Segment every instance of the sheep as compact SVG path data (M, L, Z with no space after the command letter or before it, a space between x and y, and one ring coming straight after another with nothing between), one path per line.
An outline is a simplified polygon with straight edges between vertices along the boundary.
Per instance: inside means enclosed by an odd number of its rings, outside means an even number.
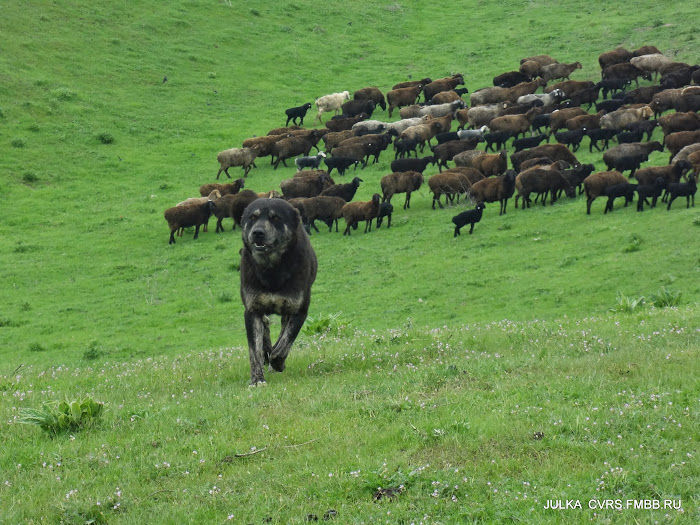
M412 87L393 89L387 93L388 112L390 119L394 109L415 104L422 90L422 85L419 85Z
M215 232L217 233L225 231L222 222L224 218L233 218L234 222L233 227L235 231L236 224L240 224L242 213L245 206L260 196L251 190L245 190L239 193L224 195L215 202L216 207L213 212L217 220Z
M667 210L670 210L673 200L680 196L686 196L686 207L688 210L692 199L692 205L694 208L694 196L697 191L696 178L692 173L688 178L688 182L684 183L673 183L668 186L668 190L670 197L668 201Z
M375 104L380 106L382 110L386 110L386 103L384 95L377 87L366 87L361 89L354 92L353 97L354 100L372 100Z
M655 207L658 199L666 187L666 182L662 177L658 177L653 184L637 184L636 190L638 195L637 210L639 212L643 211L645 201L649 206L648 198L652 199L650 206L653 208Z
M367 119L367 113L360 113L359 115L352 117L346 117L342 116L334 117L326 122L325 126L329 132L335 132L352 129L353 126L362 121Z
M346 223L346 228L343 235L351 235L351 228L356 226L359 221L366 221L365 232L371 231L371 223L373 219L377 217L379 210L381 197L378 193L374 193L370 201L351 202L344 205L342 209L342 213Z
M254 162L257 155L258 148L254 146L251 148L233 148L222 151L217 155L217 161L220 163L220 167L216 176L217 181L222 171L226 174L229 179L231 177L228 172L229 167L241 166L244 171L244 175L246 178L251 168L255 166Z
M354 144L359 144L363 145L366 157L364 163L365 161L365 167L371 156L374 156L374 163L378 163L381 152L387 149L388 145L391 144L391 136L384 134L379 135L366 135L349 139L341 143L340 147L348 146Z
M518 98L517 101L518 104L527 104L537 100L541 101L545 106L549 105L554 104L566 98L566 94L561 90L555 89L549 93L543 94L530 94L524 95Z
M484 134L484 140L486 144L485 151L494 151L498 150L503 149L507 141L512 137L512 133L509 131L499 131L501 132L496 132Z
M341 110L342 114L350 117L354 117L365 112L367 114L367 118L370 118L376 106L375 102L371 100L357 100L353 99L346 102L341 105Z
M627 131L642 132L643 136L646 135L646 141L650 141L655 128L658 126L658 120L654 119L655 120L642 120L628 124L623 128ZM641 141L642 139L638 140Z
M640 184L645 185L651 185L659 178L663 179L665 187L673 183L678 183L681 179L691 167L691 163L686 160L682 160L675 163L662 166L651 166L636 170L635 177Z
M420 151L423 152L426 141L430 147L430 139L443 129L441 123L433 121L409 127L400 133L400 139L413 139L417 141L420 146Z
M380 204L376 220L376 227L380 228L384 218L387 217L387 229L391 228L391 219L393 211L393 207L390 202L385 202Z
M532 79L540 75L543 67L539 62L532 60L521 62L519 68L519 72Z
M620 131L616 129L587 129L586 134L590 140L589 146L589 150L591 153L594 146L598 151L602 151L609 147L609 141ZM602 150L598 145L598 141L604 141Z
M507 88L515 86L519 83L531 81L533 77L521 71L511 71L495 76L493 79L493 85L495 86Z
M393 172L414 171L423 173L429 164L436 165L437 159L433 156L425 156L427 157L418 158L396 159L391 163L390 168Z
M625 208L629 203L633 202L634 194L637 189L637 185L627 182L606 187L603 192L603 196L607 196L608 200L604 210L605 215L608 211L612 212L614 200L621 197L625 197Z
M351 129L355 135L372 134L380 133L386 130L387 123L377 120L364 120L354 124Z
M614 64L618 64L622 63L629 62L633 56L631 52L623 47L619 47L614 50L602 53L598 58L598 60L601 70L604 70L605 68Z
M692 74L700 68L700 66L696 65L669 72L663 75L662 76L659 83L662 89L668 89L681 88L691 83Z
M635 131L622 131L618 132L615 136L616 141L620 144L627 143L641 142L645 133L641 130L637 130Z
M408 119L403 119L390 123L386 123L385 128L386 133L393 136L399 137L402 132L408 128L416 125L426 123L428 117L418 117L414 118Z
M606 188L618 184L626 183L627 179L618 171L613 170L611 171L606 171L593 173L584 179L583 183L587 201L586 205L587 209L587 215L590 215L591 204L596 198L602 195Z
M524 136L530 129L532 120L536 114L534 108L523 115L505 115L495 118L489 123L489 127L493 132L506 131L511 133L516 138L522 134Z
M540 75L543 80L548 82L554 80L564 78L568 80L569 76L577 69L583 68L580 62L574 62L569 64L563 63L557 63L543 66Z
M299 157L295 159L295 164L298 170L300 171L307 167L313 169L318 169L320 165L322 158L323 160L326 156L325 152L321 152L315 156Z
M326 196L340 197L346 202L351 202L360 184L363 180L358 177L354 177L351 182L343 184L335 184L323 190L319 195Z
M455 195L466 194L473 183L465 173L454 171L446 171L432 176L428 179L429 190L433 193L432 208L434 211L436 201L440 208L444 208L439 198L444 194L446 197L446 201L453 200Z
M606 113L601 111L597 113L581 115L566 120L563 127L571 131L585 128L587 130L600 128L600 118Z
M498 103L494 104L484 105L456 111L456 118L460 124L458 130L468 127L476 129L489 124L491 120L501 115L501 112L511 105L507 103Z
M405 209L410 208L410 201L411 193L419 189L424 181L423 174L415 171L408 171L406 172L396 172L383 176L380 181L380 185L382 190L382 202L390 202L394 194L399 193L406 193L406 196L403 208Z
M548 140L547 135L540 134L535 136L519 138L514 140L512 144L516 152L522 151L524 149L532 148L540 145L543 141Z
M482 139L484 138L485 132L490 131L488 127L484 125L478 129L468 130L459 130L456 132L459 140L466 140L471 139L476 137ZM484 140L478 140L481 142Z
M411 152L413 152L417 158L418 154L417 150L418 142L414 139L398 139L394 142L395 156L395 160L400 158L402 159L406 157L411 158Z
M231 183L223 184L219 184L215 183L207 184L200 186L199 190L202 197L208 196L215 190L219 191L221 196L228 194L235 194L244 188L245 182L243 178L239 178Z
M575 117L589 114L580 107L573 107L559 110L552 112L550 119L550 128L549 135L550 137L557 131L565 126L567 121Z
M621 172L631 170L631 178L641 163L647 160L649 155L654 151L662 151L663 147L660 142L656 141L645 143L635 143L621 144L610 149L602 156L608 170L615 170Z
M461 236L460 229L470 223L469 235L473 233L474 225L481 220L485 204L479 201L474 209L462 212L452 218L452 222L455 224L454 237Z
M521 65L526 62L530 61L534 61L538 63L543 66L554 64L559 62L551 56L544 54L539 55L527 57L520 60Z
M639 88L639 77L651 81L651 74L629 63L620 63L618 64L611 65L602 70L602 79L605 80L613 80L612 79L630 82L634 81Z
M681 131L692 131L700 129L700 115L694 112L686 112L678 113L678 112L662 116L658 119L658 123L662 130L665 137L671 133Z
M358 163L360 163L363 169L366 167L366 159L367 151L366 144L358 143L354 143L343 146L336 146L331 152L332 157L336 157L348 159L353 159Z
M486 203L498 201L500 205L499 212L499 216L505 214L508 199L513 195L515 188L516 171L512 170L507 170L505 174L494 178L487 178L474 183L469 190L469 194L474 201Z
M562 161L558 161L546 166L537 166L521 172L516 179L515 184L518 194L515 198L517 209L517 202L518 198L523 198L523 209L530 208L531 203L530 194L534 193L542 196L542 206L546 205L547 194L550 193L551 205L555 201L558 193L563 190L570 198L574 198L576 194L574 187L559 171L568 164Z
M257 196L260 198L282 198L282 194L279 192L275 190L269 190L271 191L259 192L258 191Z
M575 155L565 146L561 144L545 144L533 148L515 153L511 154L511 162L513 167L516 171L520 170L520 164L525 160L540 157L548 157L555 161L561 160L566 162L573 166L580 164Z
M600 117L600 126L603 128L612 128L621 129L630 123L642 120L647 120L655 114L649 106L644 106L639 108L621 109L606 114Z
M521 172L525 171L534 167L540 167L549 166L553 164L554 162L551 158L546 156L536 157L527 159L522 162L519 167ZM517 195L516 197L516 208L517 206ZM517 179L516 181L516 189L517 187Z
M690 156L697 151L700 151L700 142L698 143L694 143L684 147L674 156L671 163L674 164L679 162L683 160L689 160Z
M420 80L414 81L407 81L399 83L393 86L392 89L393 90L412 87L421 87L427 85L433 81L427 77Z
M632 53L633 57L637 57L645 55L654 54L661 54L661 52L656 46L650 45L645 45L635 49Z
M442 167L447 168L447 162L453 160L454 156L462 152L475 149L479 141L479 137L467 140L459 140L451 141L432 147L433 155L440 171L442 171Z
M419 108L416 115L406 115L406 118L429 116L434 118L438 117L442 117L446 115L451 115L454 117L456 111L465 107L465 103L460 99L454 101L442 104L420 107ZM401 118L404 118L403 114Z
M688 162L692 168L693 173L696 175L700 175L700 154L697 150L688 155L687 161L679 161L672 165L676 165L682 162Z
M303 120L308 110L312 107L312 103L307 103L301 106L289 108L284 111L287 116L287 120L284 126L289 126L290 119L295 126L297 124L296 119L301 119L299 124L303 125Z
M682 94L682 89L665 89L654 95L651 102L648 104L653 110L657 118L666 111L673 108L675 102Z
M470 95L470 103L472 108L483 105L497 103L507 100L507 94L510 88L494 87L479 89Z
M318 113L314 121L314 126L318 120L318 122L322 122L321 117L324 112L335 111L333 112L337 115L344 101L349 100L349 91L342 91L344 92L334 93L322 96L315 100L315 103L318 109Z
M455 74L449 77L438 79L424 86L423 90L426 102L438 93L446 91L453 90L456 86L464 84L464 79L462 74Z
M564 178L568 181L571 186L577 189L579 196L583 191L583 180L592 173L595 168L594 164L582 164L582 165L561 171L560 172Z
M329 176L324 173L316 177L294 177L290 179L285 179L280 182L280 186L284 199L288 200L292 198L307 197L313 197L318 195L328 186L333 185Z
M427 104L434 105L438 105L446 103L450 103L456 101L461 101L463 105L464 103L461 97L457 92L453 90L446 91L440 92L433 96Z
M631 64L648 73L653 73L655 78L659 75L659 71L661 67L671 62L671 59L659 53L636 56L630 59L630 64Z
M566 98L568 98L578 92L590 89L595 87L595 82L589 81L565 80L567 81L561 81L551 85L544 87L543 92L546 93L550 93L555 90L559 90L563 92Z
M281 161L286 168L286 159L292 158L298 155L308 156L313 145L309 141L299 137L291 136L283 139L273 145L273 158L277 157L273 164L275 170Z
M170 233L169 244L175 244L175 234L178 230L193 226L195 227L194 239L198 238L200 226L207 223L212 213L216 206L213 201L209 200L203 203L197 203L188 205L171 207L165 210L164 215L170 229Z
M485 178L483 174L475 168L471 167L455 167L444 171L442 174L436 174L439 175L454 173L460 175L469 187L473 184Z
M580 144L586 132L585 128L580 129L566 131L563 131L555 133L555 138L558 143L573 147L572 148L572 152L576 152L580 146Z
M354 164L355 170L359 162L356 158L350 157L345 157L333 156L324 158L324 163L328 169L329 176L333 170L333 169L337 169L338 173L343 177L346 169Z
M610 93L614 96L620 92L625 90L631 83L630 79L620 78L610 78L601 80L597 85L601 90L601 95L604 100L607 99L607 95Z
M183 206L195 204L202 204L208 201L214 201L220 198L221 194L218 189L214 189L206 196L189 198L176 204L176 206ZM203 230L205 233L208 229L208 222L203 223ZM178 236L182 236L185 228L181 228L178 233Z
M670 154L669 164L671 163L674 157L683 147L700 142L700 129L693 131L680 131L671 133L664 138L664 143Z
M695 112L700 111L700 86L691 86L682 89L680 97L674 99L673 108L678 112Z
M485 154L485 151L477 150L470 150L457 154L453 159L457 167L466 167L473 168L473 159L478 156Z
M345 130L337 132L330 132L326 134L323 138L325 145L325 150L330 151L337 146L343 141L347 139L359 135L353 130Z
M334 222L336 227L336 232L338 232L338 219L343 217L343 208L347 202L342 197L326 195L321 195L304 199L302 199L301 206L303 209L303 215L308 225L308 230L310 234L312 227L318 232L319 231L315 224L315 220L321 220L329 226L329 234L332 230Z
M250 138L244 140L242 144L242 148L257 148L257 158L272 156L273 147L275 143L289 136L289 132Z
M496 154L486 154L475 157L472 161L472 166L479 171L486 177L493 175L495 176L500 175L505 173L507 169L507 163L508 159L507 152L504 148L503 150Z
M540 134L544 131L546 136L548 133L548 129L551 123L551 113L542 113L534 117L531 123L531 131Z

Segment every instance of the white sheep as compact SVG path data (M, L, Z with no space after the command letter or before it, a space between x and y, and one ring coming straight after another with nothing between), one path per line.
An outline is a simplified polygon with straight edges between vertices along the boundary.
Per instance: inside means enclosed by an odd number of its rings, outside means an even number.
M229 167L241 166L244 170L244 176L246 176L252 167L256 167L254 162L258 153L258 146L256 145L251 148L233 148L220 152L217 156L217 160L220 164L220 167L217 173L216 179L218 180L221 172L224 171L228 178L231 178L228 172Z
M484 139L484 133L489 131L488 126L484 125L481 128L473 130L460 130L456 132L460 140L467 140L475 138Z
M421 107L417 116L425 116L429 115L435 118L444 116L450 114L454 114L454 112L465 107L465 103L460 99L447 103L428 106Z
M562 100L567 97L563 90L557 89L553 89L550 93L544 94L527 94L517 98L517 104L529 104L533 102L538 100L542 101L543 105L547 106L553 104Z
M630 61L631 64L649 73L654 73L654 77L657 77L662 66L663 66L673 61L662 54L658 54L650 54L633 57Z
M342 104L347 100L350 100L349 91L346 90L340 93L335 93L322 96L315 100L318 109L318 113L314 121L314 126L317 121L321 122L321 115L325 112L333 111L338 114Z
M412 126L420 124L425 123L427 119L426 117L415 117L417 118L404 119L390 123L385 123L385 131L390 132L398 136L406 129Z

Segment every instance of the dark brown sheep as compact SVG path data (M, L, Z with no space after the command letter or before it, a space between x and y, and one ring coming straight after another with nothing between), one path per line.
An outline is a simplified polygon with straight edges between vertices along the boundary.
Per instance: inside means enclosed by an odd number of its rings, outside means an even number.
M630 177L634 175L641 163L646 161L651 153L655 151L662 151L663 147L660 142L656 141L643 143L637 142L620 144L606 151L603 156L603 160L609 170L624 171L631 170Z
M505 115L494 118L488 125L491 132L507 132L516 138L520 135L525 136L530 129L532 121L537 114L539 114L537 108L533 108L526 113L518 115Z
M412 81L407 81L398 83L392 87L392 90L415 87L421 87L427 85L433 81L427 77L420 80Z
M590 215L591 204L596 198L604 194L605 189L614 185L628 183L627 178L618 171L613 170L594 173L585 178L583 182L584 189L587 199L587 214Z
M550 93L556 89L558 89L564 93L567 97L571 97L575 93L584 90L592 88L595 86L594 82L588 81L566 80L545 87L543 91L546 93Z
M346 130L350 130L356 124L368 118L368 115L365 113L361 113L353 117L341 118L333 118L329 120L325 123L326 128L331 132L336 132Z
M663 116L658 119L658 125L662 128L664 136L680 131L694 131L700 128L700 115L694 112L684 112L680 113L673 113Z
M633 56L631 52L623 47L618 47L616 49L602 53L598 58L598 60L601 70L604 70L605 68L615 64L625 63L629 61Z
M390 119L394 109L415 104L422 90L422 84L415 85L417 86L403 88L393 89L387 93L388 112Z
M459 85L464 85L464 79L462 74L455 74L449 77L438 79L424 86L423 91L425 97L425 101L431 100L437 93L453 90Z
M208 201L204 203L172 207L165 210L164 215L170 229L170 235L169 244L175 244L175 234L180 228L195 227L194 239L198 238L200 226L206 224L216 206L213 201Z
M351 235L351 229L356 226L359 221L366 221L365 232L371 231L371 221L376 218L378 214L380 205L381 197L378 193L375 193L370 201L358 201L345 204L342 209L342 213L346 223L346 228L343 235Z
M532 60L526 60L520 64L519 68L519 72L525 75L530 79L532 79L540 75L543 67L539 62Z
M542 157L548 157L554 161L563 160L573 167L579 164L575 155L565 146L561 144L544 144L530 149L518 152L511 155L511 162L513 167L516 171L520 171L520 165L524 160Z
M603 80L616 80L630 82L634 81L638 88L639 84L638 81L640 77L646 80L652 81L651 74L629 63L619 63L606 67L602 72L602 76Z
M494 178L487 178L474 183L469 190L469 194L474 201L487 203L496 202L500 202L499 216L505 214L508 199L513 196L515 186L516 172L513 170L507 170L505 174Z
M337 132L330 132L323 137L324 142L326 151L330 151L337 146L342 142L347 139L356 136L355 130L344 130Z
M433 157L441 173L443 167L447 168L447 162L452 161L455 156L460 153L471 150L474 150L478 144L480 138L476 137L472 139L449 141L432 147Z
M520 62L521 65L529 61L534 61L542 66L545 66L557 63L559 62L551 56L544 54L532 56L521 59Z
M439 198L443 195L446 195L446 203L454 200L454 195L458 196L467 193L472 184L467 176L458 172L447 172L435 174L428 179L428 186L433 195L432 209L435 209L435 202L440 208L444 208Z
M569 76L577 69L583 68L580 62L574 62L572 63L559 63L543 66L542 71L540 76L544 81L549 82L549 81L563 78L568 80Z
M507 152L505 149L496 154L486 154L478 156L472 159L472 166L479 171L485 176L495 176L504 174L506 172L508 160Z
M277 134L249 138L244 140L242 144L243 148L250 148L257 147L257 157L262 157L271 156L273 151L273 147L275 143L289 136L289 133L283 133Z
M294 177L290 179L286 179L280 182L280 186L284 198L287 199L302 197L311 197L319 195L324 189L332 185L330 177L326 174L322 174L317 176Z
M382 110L386 110L386 103L384 95L377 87L366 87L361 89L354 92L353 96L354 100L369 100L380 106Z
M424 180L422 173L411 171L406 172L397 172L386 175L382 177L380 184L382 191L382 202L390 202L394 194L401 193L406 193L405 202L403 208L405 209L410 208L410 202L411 192L419 190Z
M230 183L224 184L213 183L201 185L199 189L201 197L209 196L213 190L218 190L221 196L229 194L235 194L245 187L245 181L242 177Z
M595 114L590 114L580 115L567 120L563 127L569 130L575 130L584 129L588 130L593 129L597 129L601 127L600 122L601 117L605 115L605 111L601 111Z
M273 163L274 169L276 169L281 161L286 168L286 159L293 158L301 155L308 156L313 145L308 140L298 137L290 136L279 141L274 144L272 154L275 159Z
M666 136L664 140L664 143L670 154L669 164L672 161L674 156L682 149L688 145L700 142L700 130L693 131L681 131L672 133Z
M575 107L571 108L567 108L552 112L550 119L550 128L549 135L550 137L561 128L563 128L568 120L574 117L588 114L586 111L579 107Z
M430 146L430 140L439 132L444 131L440 122L434 119L423 124L412 126L404 130L400 135L401 140L410 139L416 140L416 141L420 146L420 151L423 152L426 141Z
M559 165L556 163L547 167L536 167L520 173L517 177L516 184L519 195L523 200L523 209L530 207L531 203L530 195L533 193L541 195L542 206L546 206L547 194L550 193L550 204L553 204L558 193L563 190L570 198L576 197L576 192L574 188L558 169Z

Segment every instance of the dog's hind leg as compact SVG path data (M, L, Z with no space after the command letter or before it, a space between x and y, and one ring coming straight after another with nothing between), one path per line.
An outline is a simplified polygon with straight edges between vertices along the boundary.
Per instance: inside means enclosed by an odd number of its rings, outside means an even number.
M251 377L250 385L254 386L265 383L263 365L266 360L265 340L270 345L269 327L269 323L265 323L263 316L252 313L246 310L244 316L248 342Z
M274 371L282 372L285 367L285 361L293 343L302 327L307 316L307 312L300 312L295 314L282 316L282 329L279 337L272 349L270 356L270 365Z

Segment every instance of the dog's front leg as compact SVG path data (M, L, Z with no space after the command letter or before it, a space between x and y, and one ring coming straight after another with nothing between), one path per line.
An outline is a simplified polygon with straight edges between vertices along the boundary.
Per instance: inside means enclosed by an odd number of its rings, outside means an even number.
M249 355L251 378L250 385L254 386L265 383L263 364L266 360L266 356L265 341L267 340L269 346L269 326L261 315L255 314L246 310L244 314L249 350Z
M270 356L270 365L274 371L282 372L285 367L285 361L293 343L302 327L307 316L307 312L300 312L295 314L282 316L282 327L279 338L273 347Z

